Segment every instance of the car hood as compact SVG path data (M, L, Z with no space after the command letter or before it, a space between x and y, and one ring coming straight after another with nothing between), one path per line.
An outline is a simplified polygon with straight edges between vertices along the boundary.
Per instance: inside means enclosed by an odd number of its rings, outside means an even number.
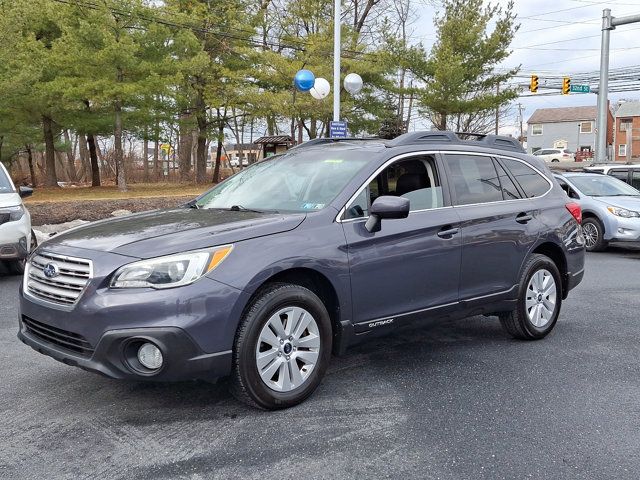
M640 197L630 196L605 196L601 197L596 197L595 199L608 205L623 208L630 210L636 211L640 211Z
M7 207L17 206L22 204L22 200L20 196L16 193L0 193L0 208Z
M261 236L270 235L294 229L304 220L306 214L265 214L256 212L182 208L184 209L158 210L95 222L57 235L46 242L46 248L53 248L57 245L117 253L138 258L149 258L246 240Z

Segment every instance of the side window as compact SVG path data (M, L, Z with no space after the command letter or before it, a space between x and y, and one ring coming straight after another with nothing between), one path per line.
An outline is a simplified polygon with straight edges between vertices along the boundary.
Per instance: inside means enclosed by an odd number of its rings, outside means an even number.
M540 196L546 193L550 188L549 182L541 175L532 168L523 162L510 159L502 159L502 162L519 184L526 195L530 198Z
M496 168L498 172L498 176L500 184L502 189L503 199L507 200L518 199L522 198L516 186L509 176L500 163L496 162Z
M608 175L612 176L621 180L625 182L628 182L628 169L611 169L608 173Z
M345 212L344 217L345 219L362 218L368 216L369 200L369 195L370 191L369 186L359 193L354 200L350 203Z
M631 184L634 188L639 189L640 189L640 169L636 169L632 170L632 180Z
M564 181L559 179L557 179L558 182L569 198L578 199L579 199L579 195Z
M401 196L409 199L411 211L442 207L444 204L442 188L434 159L429 156L420 156L412 158L400 160L390 165L368 184L348 205L344 217L345 219L362 218L367 217L370 205L380 196L388 195L395 196Z
M450 154L445 156L448 165L451 173L451 180L458 205L464 205L499 201L503 200L503 197L499 179L492 160L490 157L480 156Z

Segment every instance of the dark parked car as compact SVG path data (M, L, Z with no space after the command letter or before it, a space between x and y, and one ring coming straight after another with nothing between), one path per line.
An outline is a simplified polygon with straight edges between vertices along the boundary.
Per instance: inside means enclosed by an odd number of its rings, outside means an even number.
M299 404L315 390L327 368L332 353L343 353L351 344L417 320L461 317L480 314L497 315L508 333L519 339L541 339L555 326L563 298L582 280L584 255L579 206L568 199L543 162L523 153L518 143L506 137L482 136L464 141L451 132L417 132L389 141L342 141L312 145L257 163L219 184L183 208L150 212L98 222L49 239L30 256L21 292L20 339L38 351L65 363L116 378L159 380L210 379L230 375L233 394L244 401L270 410Z

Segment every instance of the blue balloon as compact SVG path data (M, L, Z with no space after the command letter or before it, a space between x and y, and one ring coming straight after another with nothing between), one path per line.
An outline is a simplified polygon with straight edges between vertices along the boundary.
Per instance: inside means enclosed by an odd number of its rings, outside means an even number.
M310 70L302 69L297 72L294 78L294 84L297 89L302 92L307 92L313 88L315 81L315 76Z

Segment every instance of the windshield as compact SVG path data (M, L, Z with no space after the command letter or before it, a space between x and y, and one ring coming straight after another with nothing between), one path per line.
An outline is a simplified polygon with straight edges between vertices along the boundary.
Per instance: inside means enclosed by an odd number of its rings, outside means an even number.
M291 151L284 155L257 163L224 181L206 193L196 202L196 206L202 208L213 208L286 212L303 212L320 210L332 201L353 177L370 159L372 152L341 149L337 151L326 149L311 151L307 149Z
M14 193L14 188L11 181L6 174L4 169L1 165L0 168L0 194L3 193Z
M604 175L575 176L569 177L570 181L584 194L588 196L640 196L640 191L622 181L612 177Z

